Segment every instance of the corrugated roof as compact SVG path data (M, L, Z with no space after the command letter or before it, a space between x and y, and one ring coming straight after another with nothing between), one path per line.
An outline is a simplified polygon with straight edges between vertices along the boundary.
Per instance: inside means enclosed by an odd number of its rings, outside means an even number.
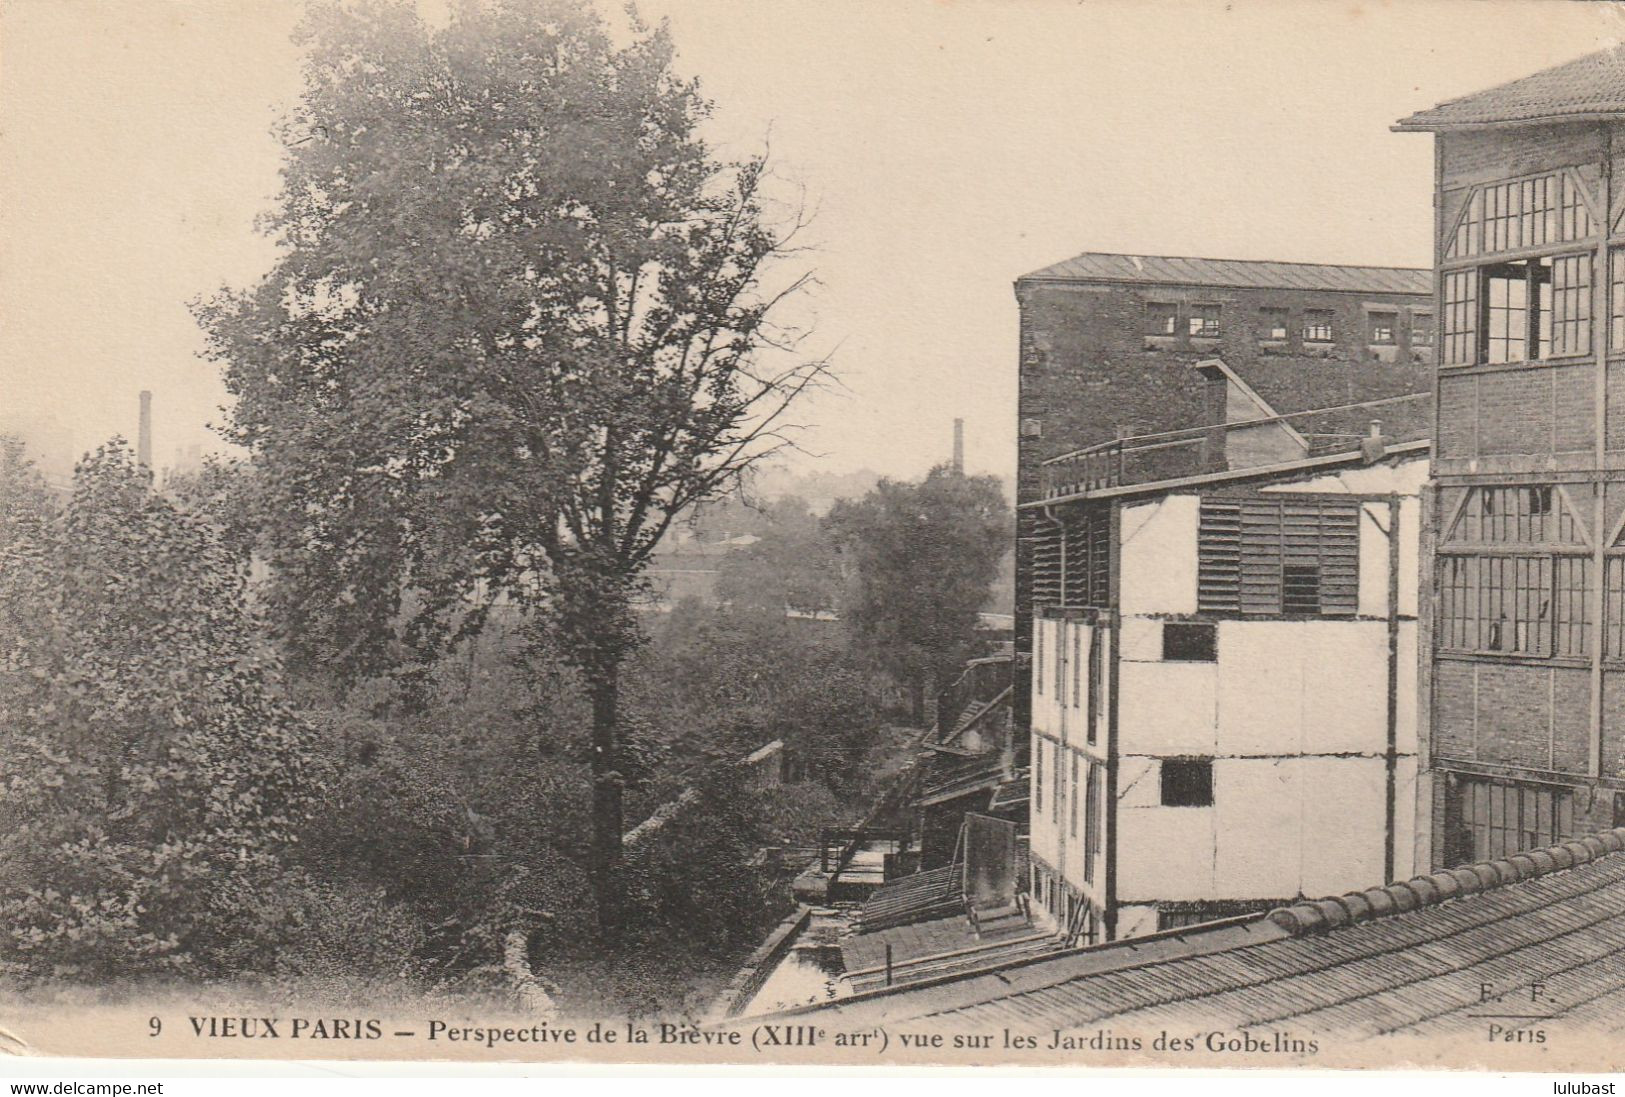
M859 932L872 932L879 929L963 909L963 865L953 864L899 878L878 888L863 905L859 914Z
M1017 1026L1024 1031L1092 1029L1107 1024L1128 1029L1203 1019L1233 1030L1290 1023L1294 1033L1334 1033L1344 1037L1484 1031L1482 986L1542 984L1542 998L1517 1011L1615 1031L1625 1030L1625 966L1617 947L1625 924L1625 828L1565 844L1332 899L1296 904L1261 918L1226 922L1095 947L840 1001L817 1010L821 1019L860 1025L926 1019L945 1027Z
M1405 118L1396 124L1394 129L1430 131L1469 127L1505 125L1625 114L1625 51L1615 46L1489 89L1453 99Z
M1370 293L1431 295L1433 271L1426 269L1136 255L1088 252L1021 276L1020 281L1043 280L1269 288Z
M852 990L859 992L887 987L886 957L888 945L891 951L891 985L901 985L1004 964L1017 959L1056 952L1062 945L1055 931L1036 926L1022 918L978 930L964 913L916 922L876 932L849 936L841 940L842 960Z

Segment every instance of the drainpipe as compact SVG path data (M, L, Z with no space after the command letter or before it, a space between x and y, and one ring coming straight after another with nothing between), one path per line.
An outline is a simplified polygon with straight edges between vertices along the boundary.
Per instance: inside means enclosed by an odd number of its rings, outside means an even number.
M1385 769L1385 818L1387 840L1385 845L1384 878L1385 883L1395 880L1397 852L1397 774L1399 631L1398 603L1400 562L1401 500L1397 493L1389 496L1388 542L1387 629L1388 648Z

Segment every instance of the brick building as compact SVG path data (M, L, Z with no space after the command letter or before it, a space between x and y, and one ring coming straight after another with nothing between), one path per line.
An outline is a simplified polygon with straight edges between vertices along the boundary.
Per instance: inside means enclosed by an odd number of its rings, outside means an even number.
M1423 666L1424 739L1433 772L1427 813L1435 865L1501 856L1625 822L1625 223L1625 54L1606 51L1412 115L1394 128L1435 134L1437 302L1440 323L1435 464L1431 486L1431 657Z
M1430 386L1434 306L1430 271L1407 269L1176 258L1088 253L1026 275L1014 284L1020 315L1018 507L1043 497L1042 463L1065 453L1114 439L1257 418L1265 406L1282 415L1422 392ZM1221 447L1186 438L1140 456L1142 481L1159 472L1175 476L1219 468L1243 452L1239 437ZM1019 653L1031 656L1034 556L1041 514L1028 507L1018 510L1015 638ZM1308 454L1303 432L1318 426L1348 430L1346 423L1304 421L1296 426L1264 425L1254 432L1265 451L1284 445L1283 458ZM1030 667L1022 660L1013 692L1018 744L1029 728ZM1417 416L1417 403L1388 408L1384 421L1413 437L1426 433L1394 421Z

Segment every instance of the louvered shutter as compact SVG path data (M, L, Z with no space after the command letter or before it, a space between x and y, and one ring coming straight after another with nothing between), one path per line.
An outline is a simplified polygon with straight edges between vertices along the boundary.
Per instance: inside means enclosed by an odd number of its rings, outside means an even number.
M1241 504L1203 500L1200 510L1199 564L1199 609L1211 612L1235 612L1240 610L1241 528Z
M1253 615L1353 615L1358 609L1358 501L1285 499L1203 500L1200 511L1198 590L1201 611Z

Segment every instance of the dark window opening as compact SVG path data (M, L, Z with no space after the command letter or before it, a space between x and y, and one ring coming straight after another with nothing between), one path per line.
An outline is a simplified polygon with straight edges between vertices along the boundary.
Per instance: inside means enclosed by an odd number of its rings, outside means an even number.
M1259 338L1268 341L1285 341L1288 337L1289 311L1283 308L1267 307L1260 310Z
M1482 283L1479 302L1482 336L1479 360L1489 363L1516 363L1589 352L1591 319L1591 257L1585 254L1488 265L1479 270Z
M1432 313L1424 312L1412 312L1410 318L1410 344L1414 347L1432 346L1434 339L1434 319Z
M1287 564L1283 566L1282 585L1283 608L1285 613L1319 614L1321 610L1320 589L1320 569L1318 564Z
M1155 336L1173 336L1177 334L1178 309L1176 305L1165 303L1150 303L1147 307L1147 334Z
M1163 806L1209 806L1213 804L1213 786L1212 763L1211 759L1189 760L1170 760L1162 761L1160 774L1161 802Z
M1331 310L1322 310L1312 309L1305 312L1303 339L1307 342L1331 342L1333 338L1333 314Z
M1162 638L1162 657L1164 661L1216 662L1216 626L1212 624L1196 623L1168 623L1163 625Z
M1397 313L1387 312L1370 313L1367 318L1368 328L1368 343L1375 345L1392 345L1396 343Z
M1188 332L1192 338L1217 338L1220 334L1220 305L1195 305L1191 309L1188 319Z

